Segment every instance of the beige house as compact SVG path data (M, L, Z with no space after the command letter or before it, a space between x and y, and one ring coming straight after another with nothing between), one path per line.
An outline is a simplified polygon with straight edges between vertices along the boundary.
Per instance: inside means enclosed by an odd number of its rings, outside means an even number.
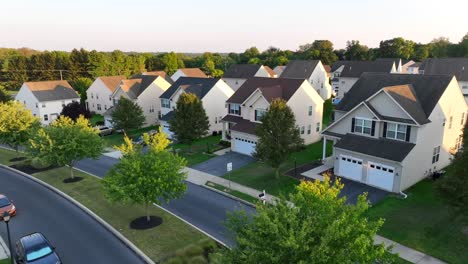
M232 151L248 155L252 155L255 150L258 139L255 133L255 127L261 123L261 118L267 110L273 99L280 98L284 99L295 115L297 127L299 128L301 137L307 145L321 139L320 133L322 126L323 105L324 101L307 80L303 79L267 78L256 77L248 80L226 101L228 113L222 120L223 124L223 132L222 136L223 140L230 140Z
M181 77L168 89L159 97L161 106L161 117L159 121L162 127L164 132L168 134L170 138L173 138L173 133L170 129L169 121L175 116L173 111L179 98L182 93L193 93L200 99L202 103L209 120L210 127L208 133L219 132L222 130L221 120L225 111L225 102L234 92L224 81L219 78L205 78Z
M424 178L448 165L453 156L461 147L462 130L467 118L468 110L456 79L447 75L420 75L404 74L364 73L361 77L336 107L334 122L323 131L324 148L323 159L325 160L325 144L327 140L334 141L333 156L326 161L332 163L336 175L395 193L403 191Z
M253 77L271 77L271 73L267 70L265 66L261 65L251 64L234 64L229 67L223 75L222 79L235 91L241 87L246 80Z
M181 68L183 69L178 69L171 77L174 83L175 82L181 77L189 77L204 78L208 78L208 76L202 71L198 68Z
M109 108L113 106L113 102L112 95L115 90L122 80L125 79L125 76L102 76L97 78L87 90L86 92L87 94L86 106L89 111L99 114L103 115Z

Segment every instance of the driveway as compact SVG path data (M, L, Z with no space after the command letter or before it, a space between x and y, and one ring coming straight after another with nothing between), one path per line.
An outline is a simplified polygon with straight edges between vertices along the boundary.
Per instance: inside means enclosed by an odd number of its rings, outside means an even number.
M207 173L217 176L222 176L227 173L227 163L232 162L232 169L235 170L245 166L255 161L255 159L249 156L237 153L232 151L225 154L210 159L204 162L191 166L191 168Z
M341 181L344 185L343 189L341 192L341 196L346 196L347 202L355 204L359 195L365 192L369 193L368 194L367 198L373 205L390 194L389 192L361 183L337 176Z

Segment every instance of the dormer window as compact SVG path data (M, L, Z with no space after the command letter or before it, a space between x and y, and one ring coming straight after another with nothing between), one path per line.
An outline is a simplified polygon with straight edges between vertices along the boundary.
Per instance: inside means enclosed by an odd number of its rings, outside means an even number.
M164 108L168 108L172 107L170 105L170 101L171 100L162 98L161 101L161 106Z
M229 104L229 114L240 115L241 115L241 111L240 106L239 104Z

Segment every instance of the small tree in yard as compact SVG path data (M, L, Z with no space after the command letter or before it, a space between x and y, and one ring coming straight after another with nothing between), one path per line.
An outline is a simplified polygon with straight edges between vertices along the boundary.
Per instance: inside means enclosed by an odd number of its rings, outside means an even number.
M174 109L174 118L169 121L171 131L173 131L177 139L183 143L191 145L195 141L206 135L209 128L209 121L202 103L200 99L195 94L189 93L182 93L179 98L176 104L176 109Z
M122 129L125 133L133 129L137 129L142 127L145 121L145 117L144 117L142 108L136 103L128 99L121 97L116 105L114 110L111 115L113 124L115 129L118 130Z
M275 174L278 179L279 176L279 166L288 159L290 153L298 149L303 145L303 141L300 136L298 127L296 127L294 114L284 100L280 99L274 99L271 103L267 111L260 121L263 122L256 127L256 134L259 139L256 146L255 157L266 162L275 169Z
M74 180L73 168L76 162L85 158L99 158L103 149L103 143L96 130L91 127L88 120L81 115L76 121L64 116L61 116L50 125L39 130L37 134L30 139L28 149L32 156L37 157L53 165L62 166L68 165L70 169L70 177Z
M14 101L12 101L5 103L0 103L0 143L9 145L16 150L16 154L18 157L18 150L21 145L25 145L28 141L33 132L40 127L40 123L38 119L31 114L31 111L27 110L22 104Z
M370 203L366 202L366 195L360 195L356 205L346 204L345 198L338 198L343 186L340 182L331 183L327 177L325 181L303 182L296 188L296 192L290 195L288 199L282 198L278 200L275 206L258 204L256 213L250 216L241 211L229 215L227 225L233 236L236 246L231 250L224 250L214 256L221 263L363 263L393 263L395 256L387 252L388 248L382 244L374 245L374 237L383 223L382 219L375 221L368 220L365 215Z
M152 221L147 208L153 203L161 204L161 199L167 202L171 199L180 197L186 190L186 185L183 180L186 178L186 173L181 171L187 163L184 159L165 150L170 142L160 128L160 132L155 135L151 136L145 133L143 137L148 147L148 151L145 153L141 151L141 147L133 145L131 139L125 136L125 143L119 148L124 154L119 163L115 165L103 180L103 188L108 199L112 201L133 202L133 203L145 205L146 219L148 223Z
M12 100L11 96L10 96L5 88L1 85L0 86L0 103L5 103L11 100Z
M66 116L70 118L74 121L76 121L80 115L81 115L88 119L91 117L91 113L83 105L78 102L72 102L65 106L64 106L60 115Z

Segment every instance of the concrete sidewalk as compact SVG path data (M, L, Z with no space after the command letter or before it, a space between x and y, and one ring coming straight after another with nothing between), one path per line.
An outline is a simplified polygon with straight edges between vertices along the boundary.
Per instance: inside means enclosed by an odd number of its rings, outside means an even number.
M1 260L9 258L10 255L9 250L7 245L4 241L0 235L0 260Z

